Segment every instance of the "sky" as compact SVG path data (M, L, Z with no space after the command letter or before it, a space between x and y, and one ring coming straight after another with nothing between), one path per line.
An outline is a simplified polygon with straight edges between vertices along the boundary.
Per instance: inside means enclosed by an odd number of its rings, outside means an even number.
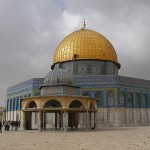
M0 106L5 106L6 92L8 87L32 78L43 77L49 72L53 61L53 56L56 48L63 38L74 31L81 29L85 17L86 20L87 28L97 31L103 35L111 42L115 49L117 54L119 63L121 64L121 68L119 71L119 75L150 80L150 27L150 0L78 0L6 0L0 0Z

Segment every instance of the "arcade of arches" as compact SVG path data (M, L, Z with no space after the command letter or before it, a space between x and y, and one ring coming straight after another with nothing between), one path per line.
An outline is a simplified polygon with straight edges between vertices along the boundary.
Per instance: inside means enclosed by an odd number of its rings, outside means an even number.
M23 99L22 106L23 104L23 108L22 110L23 114L22 119L22 127L24 130L28 130L32 129L33 125L32 124L32 113L36 113L38 116L37 122L39 131L45 130L48 129L46 125L47 120L46 119L46 115L52 115L53 113L54 126L51 126L56 130L62 130L66 131L69 129L78 129L79 125L79 122L81 114L84 114L86 118L85 127L87 130L93 128L91 127L96 127L96 116L97 101L96 99L85 96L38 96L40 97L35 97ZM93 115L93 122L91 122L91 118Z

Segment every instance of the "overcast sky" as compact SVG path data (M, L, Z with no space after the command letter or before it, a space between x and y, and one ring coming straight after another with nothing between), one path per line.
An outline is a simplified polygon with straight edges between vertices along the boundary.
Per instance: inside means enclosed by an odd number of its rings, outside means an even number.
M150 0L0 0L0 105L4 106L4 102L6 97L6 93L7 87L11 86L34 77L44 77L50 71L50 67L52 63L54 53L57 46L64 37L72 32L81 28L83 23L83 18L86 18L87 28L97 31L106 37L113 45L118 55L118 59L122 66L119 72L120 75L150 80L150 4Z

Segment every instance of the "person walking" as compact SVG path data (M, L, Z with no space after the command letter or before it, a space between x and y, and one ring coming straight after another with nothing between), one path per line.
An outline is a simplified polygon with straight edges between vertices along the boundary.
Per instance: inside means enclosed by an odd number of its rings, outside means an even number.
M2 122L0 120L0 133L2 133Z

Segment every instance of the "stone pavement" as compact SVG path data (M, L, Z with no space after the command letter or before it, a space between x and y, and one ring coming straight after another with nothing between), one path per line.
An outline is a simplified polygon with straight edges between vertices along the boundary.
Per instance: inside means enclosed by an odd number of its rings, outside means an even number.
M150 150L150 126L141 126L139 127L128 127L106 128L96 131L88 131L90 132L82 131L71 131L67 132L59 131L45 131L41 133L37 131L5 131L2 133L0 133L0 150Z

